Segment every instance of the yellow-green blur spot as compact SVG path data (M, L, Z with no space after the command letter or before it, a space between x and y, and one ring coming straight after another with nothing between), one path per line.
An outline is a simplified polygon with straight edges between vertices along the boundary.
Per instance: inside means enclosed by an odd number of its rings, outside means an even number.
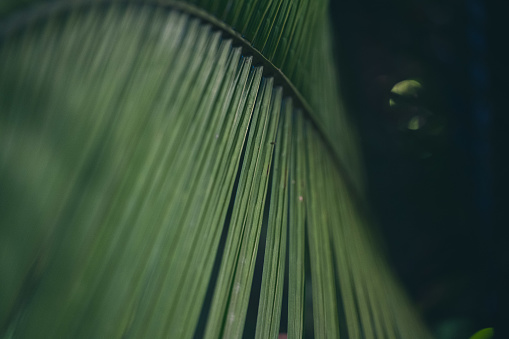
M418 81L414 80L405 80L398 83L392 88L391 92L402 96L410 96L417 97L419 93L420 90L422 90L422 86Z
M494 332L493 328L486 328L476 332L472 337L471 335L470 339L489 339L493 338Z
M421 128L422 126L423 125L419 116L414 116L413 119L412 117L408 123L408 129L413 130L417 130Z

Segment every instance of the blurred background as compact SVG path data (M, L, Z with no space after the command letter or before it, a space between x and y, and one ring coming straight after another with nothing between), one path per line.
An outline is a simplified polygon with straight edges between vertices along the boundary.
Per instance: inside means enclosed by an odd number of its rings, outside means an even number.
M501 306L507 294L504 281L509 256L504 234L507 222L503 217L508 186L504 173L507 115L502 113L503 83L502 65L505 61L502 22L503 4L489 3L479 0L456 1L392 0L332 0L331 13L336 35L340 77L347 104L358 127L366 165L367 191L373 214L384 239L387 253L396 273L405 285L409 294L438 338L466 338L484 327L495 327L495 338L509 338L505 323L509 319Z

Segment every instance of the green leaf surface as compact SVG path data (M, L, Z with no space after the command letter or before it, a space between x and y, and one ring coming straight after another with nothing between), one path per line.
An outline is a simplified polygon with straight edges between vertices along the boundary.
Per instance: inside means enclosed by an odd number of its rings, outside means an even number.
M355 136L342 105L333 59L326 2L305 0L211 1L114 1L32 2L34 10L11 16L11 10L25 6L6 1L0 12L0 338L190 338L201 335L207 338L276 338L286 325L289 338L303 338L309 331L310 315L315 338L337 338L344 332L349 338L426 338L430 337L392 275L372 236L362 197L362 173ZM257 269L257 256L262 257L263 266ZM250 300L260 288L260 294L254 303ZM257 307L254 318L246 316Z

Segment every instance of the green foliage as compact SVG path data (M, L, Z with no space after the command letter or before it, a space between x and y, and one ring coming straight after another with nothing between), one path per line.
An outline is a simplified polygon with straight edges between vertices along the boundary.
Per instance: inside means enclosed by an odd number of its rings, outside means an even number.
M173 1L104 5L68 5L66 11L48 11L38 20L7 21L0 46L0 260L0 336L18 338L191 338L196 331L202 311L207 315L205 338L234 338L243 336L258 251L263 248L263 271L255 337L278 337L282 307L288 307L288 335L293 339L305 335L305 294L311 292L315 336L335 338L342 332L353 338L428 338L427 334L394 280L370 237L361 199L358 151L338 95L324 1L196 1L199 8ZM234 27L295 84L296 92L274 66L239 46L240 38L230 39L217 19ZM288 305L282 304L285 270L288 270ZM203 310L209 286L213 292L210 309ZM213 273L215 259L221 262L217 278ZM306 291L306 275L311 277L311 291ZM222 233L226 234L225 246L220 246Z
M472 337L471 335L470 339L489 339L493 338L494 332L493 328L486 328L476 332Z

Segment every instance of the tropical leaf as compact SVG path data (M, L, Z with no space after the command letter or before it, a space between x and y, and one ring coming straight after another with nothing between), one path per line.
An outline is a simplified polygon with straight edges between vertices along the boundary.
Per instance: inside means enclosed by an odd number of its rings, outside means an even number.
M305 336L309 314L305 298L311 295L314 336L318 337L383 338L429 338L381 255L364 212L361 166L354 133L340 101L325 1L91 1L69 2L34 1L20 14L10 13L20 5L8 0L1 8L2 18L0 52L0 285L0 336L7 338L204 338L278 337L283 308L287 308L288 336L296 338ZM255 333L245 332L248 308L258 308ZM253 286L258 257L263 257L261 286ZM256 305L250 304L253 288L261 290Z

